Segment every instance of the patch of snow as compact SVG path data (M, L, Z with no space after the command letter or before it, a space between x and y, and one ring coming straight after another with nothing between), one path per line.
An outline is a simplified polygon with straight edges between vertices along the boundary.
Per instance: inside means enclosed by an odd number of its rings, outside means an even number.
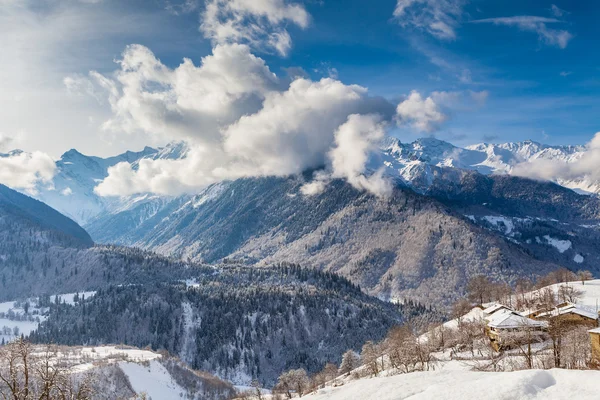
M186 395L186 391L179 385L174 380L165 367L157 361L150 361L147 367L138 363L123 362L119 363L119 366L127 376L134 391L138 394L146 393L148 400L177 399L182 398Z
M574 257L573 261L579 264L583 263L584 261L584 257L580 254L576 254Z
M195 316L194 311L190 303L186 302L182 302L183 316L183 335L180 355L182 360L191 361L193 357L196 346L195 337L195 329L200 326L201 320Z
M561 240L553 238L549 235L545 235L544 237L549 245L551 245L557 249L561 254L565 252L566 250L570 249L572 245L571 241L567 240Z

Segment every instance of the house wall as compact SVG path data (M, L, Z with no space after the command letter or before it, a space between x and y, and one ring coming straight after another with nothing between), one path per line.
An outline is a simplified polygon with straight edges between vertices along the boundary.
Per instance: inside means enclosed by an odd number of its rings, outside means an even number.
M561 320L567 324L572 325L577 325L586 326L590 328L594 328L598 326L597 320L588 318L580 315L574 314L565 314L560 316Z
M600 363L600 334L596 333L591 333L590 331L590 336L592 351L592 358L597 364Z

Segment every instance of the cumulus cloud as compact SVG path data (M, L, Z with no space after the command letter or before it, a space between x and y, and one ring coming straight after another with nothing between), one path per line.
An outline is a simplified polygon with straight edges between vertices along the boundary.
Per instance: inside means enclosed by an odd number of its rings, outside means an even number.
M433 132L439 129L440 125L448 119L448 116L442 112L441 108L432 97L423 98L421 94L416 91L412 91L408 98L401 102L397 107L397 120L399 125L409 125L414 129L421 132Z
M570 162L566 162L553 160L537 159L515 165L512 170L513 175L542 180L550 180L554 181L563 180L580 180L587 179L595 182L600 181L600 132L598 132L590 142L586 145L586 149L582 155L577 159Z
M406 27L410 26L427 32L439 39L450 40L456 39L456 30L460 23L460 19L463 13L463 8L468 0L398 0L393 14L396 20L401 26Z
M56 166L54 160L46 154L38 151L31 153L16 151L8 154L0 155L0 183L4 184L13 188L25 190L30 193L34 194L38 183L50 184L56 172Z
M262 59L252 55L247 44L216 45L212 55L203 58L200 67L187 60L173 70L159 61L149 49L138 45L128 47L119 61L120 69L111 77L93 73L89 81L104 87L115 116L104 124L105 128L133 132L138 130L170 139L185 140L191 145L186 158L179 160L142 160L135 170L127 163L117 165L109 170L109 176L96 188L96 192L103 196L126 195L141 192L172 194L195 191L217 181L254 176L284 176L328 164L328 154L335 145L338 128L347 122L350 115L379 114L383 120L391 120L394 106L382 99L370 97L366 89L356 85L347 85L335 79L327 78L315 81L300 77L286 84L270 71ZM353 176L353 182L363 179Z
M547 26L550 24L562 23L562 21L554 18L550 18L535 16L514 16L512 17L504 17L483 19L472 21L474 23L490 23L496 25L501 25L517 27L519 30L537 33L539 40L547 44L547 45L556 46L562 49L566 48L573 35L567 30L554 29Z
M489 95L489 91L477 91L468 90L464 91L435 91L425 98L417 91L412 91L409 96L398 105L396 109L396 121L399 126L408 126L418 132L432 133L439 130L446 121L449 120L452 114L457 111L471 111L479 108L485 104Z
M381 196L388 196L391 192L391 183L382 177L382 169L367 177L365 173L369 154L376 149L377 145L385 136L385 130L379 115L360 115L354 114L349 116L347 122L340 126L335 133L335 145L328 155L331 162L332 178L345 178L353 186L359 189L366 190Z
M246 43L259 50L273 50L282 55L287 55L291 47L291 38L286 28L288 24L296 25L301 28L307 28L311 17L302 5L296 4L291 4L284 0L208 0L205 9L202 14L202 20L200 28L201 32L215 44Z
M368 171L367 167L370 155L385 136L385 127L380 115L372 114L363 115L351 114L345 123L339 126L335 133L335 143L327 155L327 166L325 170L318 171L313 175L313 180L303 185L301 192L305 195L315 195L321 193L331 179L346 179L355 189L366 190L380 197L388 197L392 191L392 183L383 176L383 168L376 171Z
M243 115L257 112L267 92L278 88L279 81L262 60L252 55L247 45L216 45L212 55L203 58L201 66L197 67L187 58L174 70L163 65L148 48L140 45L128 46L119 62L121 68L116 74L116 80L93 72L91 79L107 91L114 116L103 125L105 129L123 131L131 133L140 130L170 139L194 139L205 142L218 140L218 128L236 121Z

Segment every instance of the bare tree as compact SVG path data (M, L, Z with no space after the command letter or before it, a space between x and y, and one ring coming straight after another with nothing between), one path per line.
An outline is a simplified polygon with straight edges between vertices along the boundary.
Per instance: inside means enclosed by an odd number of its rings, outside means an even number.
M524 278L519 278L516 283L515 291L516 295L516 307L520 309L528 308L530 305L530 299L528 299L527 294L533 289L533 285L530 279Z
M292 397L292 392L297 393L301 398L310 386L310 382L307 374L304 369L296 369L294 370L290 370L281 374L276 385L273 389L275 393L284 393L290 400Z
M578 276L583 286L584 284L585 286L585 281L591 280L593 279L593 275L590 271L586 270L582 270L578 271Z
M57 349L53 346L46 346L41 352L23 338L0 348L0 398L8 400L28 400L32 399L47 400L82 400L91 399L92 394L91 375L79 376L78 382L59 356Z
M471 311L473 305L466 299L462 298L453 305L452 310L452 316L458 321L459 329L463 321L463 316Z
M566 331L564 322L560 315L557 315L552 318L550 318L549 323L548 331L550 338L552 342L552 346L554 365L555 368L561 368L562 363L562 359L563 337Z
M561 284L558 289L558 297L560 302L563 303L565 302L576 303L582 295L582 292L571 285L565 284Z
M411 337L412 333L409 328L405 325L406 326L398 326L394 327L390 330L386 339L388 343L388 354L391 366L394 368L399 368L406 340Z
M349 373L360 366L360 357L354 350L348 350L343 354L341 363L338 371L340 375L341 374L345 374Z
M467 290L469 299L474 302L481 305L486 301L483 301L489 299L491 282L485 275L477 275L470 279L467 285Z
M591 363L591 345L588 332L587 333L588 327L580 326L572 329L565 333L563 340L563 367L570 369L585 369L589 367Z
M480 340L475 343L476 351L481 358L474 358L474 369L478 371L491 371L496 372L503 371L502 362L505 356L503 352L496 351L492 344L490 340Z
M253 379L251 383L251 387L254 389L254 393L255 393L258 400L263 400L261 384L260 383L257 379Z
M544 341L546 337L539 327L525 320L519 327L510 330L503 334L502 341L504 347L517 349L519 354L524 358L524 365L526 369L533 369L535 364L535 360L539 350L536 345Z
M376 344L371 341L368 341L363 345L361 353L361 359L363 363L372 375L377 375L379 372L379 366L377 361L379 354Z

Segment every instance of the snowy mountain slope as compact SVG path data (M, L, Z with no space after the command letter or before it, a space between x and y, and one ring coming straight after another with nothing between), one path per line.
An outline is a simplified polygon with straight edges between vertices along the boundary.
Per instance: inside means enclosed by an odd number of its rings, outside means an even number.
M534 258L516 244L486 227L478 227L452 208L430 197L417 194L407 188L397 188L392 199L383 199L358 191L341 181L333 181L322 194L310 197L303 196L299 190L305 181L302 177L246 179L213 186L165 215L160 214L148 220L128 236L131 241L124 244L148 248L177 257L207 262L215 262L227 258L239 259L250 265L287 261L342 274L371 293L386 298L413 296L427 303L450 302L464 290L464 285L470 276L482 273L510 280L522 275L529 275L551 270L557 265L551 257Z
M137 246L180 258L213 262L229 257L243 258L249 264L291 260L319 268L338 271L374 293L386 297L427 292L438 285L435 280L449 274L458 282L478 271L515 278L518 265L530 265L520 273L527 274L544 271L560 264L574 269L583 268L595 269L600 257L598 246L600 206L597 198L581 195L551 183L534 181L493 173L505 171L515 162L536 157L577 157L580 147L551 147L529 142L501 145L479 145L462 149L431 137L408 144L389 139L371 160L371 167L386 165L389 173L412 190L397 188L404 194L386 202L332 183L322 195L308 198L299 192L299 187L311 178L309 174L285 179L248 179L214 185L195 195L168 198L145 194L117 199L98 198L93 192L95 174L106 174L104 168L115 163L116 159L102 160L72 152L63 161L61 176L74 169L72 180L86 181L81 193L91 196L86 205L102 203L84 227L100 242ZM178 158L186 155L186 147L181 142L156 151L150 150L121 156L136 165L140 157L161 158ZM86 209L76 201L61 204L70 212ZM560 252L554 244L568 242L572 245ZM468 231L478 243L464 242ZM443 226L441 230L432 228L431 223ZM452 228L444 231L444 222Z
M423 138L411 143L403 143L394 139L388 139L382 146L382 153L376 154L371 162L373 168L382 164L386 165L388 175L397 175L408 185L421 192L425 192L444 168L450 168L475 171L485 175L494 174L510 174L516 164L539 159L572 162L581 158L585 150L585 146L550 146L531 141L517 142L501 144L491 144L483 143L461 148L434 138ZM600 194L600 182L596 182L584 180L563 180L556 183L582 193L593 193Z
M154 155L157 151L148 147L140 152L129 152L113 157L105 159L83 155L74 149L68 151L56 162L57 172L51 185L39 185L35 196L39 199L62 213L71 217L80 224L84 223L107 208L111 201L97 196L93 191L94 187L107 176L107 169L119 162L135 162L140 158Z
M478 400L483 398L494 400L520 399L535 400L570 400L574 398L585 400L596 399L600 390L600 372L555 369L549 370L529 370L509 372L479 372L449 369L439 371L417 372L386 377L381 377L351 381L339 387L326 387L310 397L315 400L427 400L435 399L458 400Z
M91 245L92 241L87 232L76 223L45 204L39 201L17 192L1 184L0 185L0 217L4 223L11 223L34 226L41 231L63 235L65 240L70 241L78 241L82 245Z
M22 299L53 293L73 292L89 289L93 290L113 284L168 282L172 280L184 279L202 267L174 260L148 252L111 246L107 247L93 246L93 242L84 230L71 220L44 204L0 185L0 300Z

